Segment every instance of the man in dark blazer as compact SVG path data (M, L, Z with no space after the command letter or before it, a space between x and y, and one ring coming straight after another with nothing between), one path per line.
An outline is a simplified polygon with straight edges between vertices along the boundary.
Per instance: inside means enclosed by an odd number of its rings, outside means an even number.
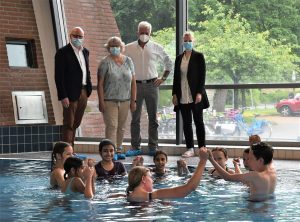
M84 38L84 33L83 29L79 27L74 27L70 33L70 43L58 50L55 56L55 79L58 97L62 104L63 108L63 117L62 140L71 144L74 145L75 135L76 129L80 126L85 109L87 105L87 101L92 91L92 86L89 68L89 51L82 46Z
M193 49L193 36L191 32L185 32L183 39L183 45L185 49L184 53L181 54L176 57L174 71L173 90L172 90L174 109L176 111L180 110L183 120L183 129L185 137L187 150L182 156L185 157L190 157L195 155L194 150L198 152L200 147L205 146L205 129L203 119L203 109L209 108L209 103L206 92L205 87L206 68L205 61L203 54L194 50ZM194 149L193 133L192 124L192 114L196 128L196 132L198 144L198 148Z

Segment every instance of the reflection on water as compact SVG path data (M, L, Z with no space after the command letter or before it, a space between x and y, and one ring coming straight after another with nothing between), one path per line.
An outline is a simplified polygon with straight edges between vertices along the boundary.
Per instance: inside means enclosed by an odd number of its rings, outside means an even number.
M199 187L186 198L162 201L158 200L148 203L128 203L125 198L107 199L108 195L112 193L124 193L127 185L127 179L112 181L96 181L96 194L93 200L86 200L81 194L70 199L58 190L49 189L49 162L31 161L0 160L0 182L1 186L0 193L0 215L1 221L138 221L242 221L299 221L300 203L299 204L300 194L299 180L300 172L295 170L278 170L278 182L275 198L264 202L247 202L248 190L243 184L228 182L205 175ZM170 173L165 177L156 179L155 188L169 187L178 184L184 184L189 177L179 177L174 173Z

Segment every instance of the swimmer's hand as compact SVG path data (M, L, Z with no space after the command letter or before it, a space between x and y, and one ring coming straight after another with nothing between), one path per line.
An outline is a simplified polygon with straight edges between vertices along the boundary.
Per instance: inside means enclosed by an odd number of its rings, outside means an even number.
M240 158L234 158L233 160L233 164L236 165L240 166Z
M142 156L136 156L133 160L132 164L134 168L134 166L143 166L143 164L144 160Z
M185 160L181 159L179 160L177 160L177 167L178 175L180 176L189 174L189 171Z
M95 159L91 158L88 158L87 161L87 166L92 167L94 167L96 162Z

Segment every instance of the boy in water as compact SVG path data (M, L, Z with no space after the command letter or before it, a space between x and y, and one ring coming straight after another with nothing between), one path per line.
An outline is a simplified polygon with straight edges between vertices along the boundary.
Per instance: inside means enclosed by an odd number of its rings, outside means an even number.
M277 177L276 172L272 165L273 155L273 150L272 146L262 142L258 143L251 145L249 155L249 166L253 171L247 173L239 174L230 174L219 165L214 159L211 151L209 149L207 152L208 157L210 161L213 165L218 171L221 177L229 181L235 181L242 182L250 187L250 200L255 201L260 201L264 200L268 198L273 194L275 190Z
M243 164L245 169L250 171L252 170L249 166L248 162L249 160L249 154L250 148L246 148L243 152ZM253 135L249 136L249 145L252 146L254 144L261 142L261 138L257 135ZM239 166L240 166L240 160L239 158L235 158L234 157L233 162L235 168L235 172L238 173L242 173Z

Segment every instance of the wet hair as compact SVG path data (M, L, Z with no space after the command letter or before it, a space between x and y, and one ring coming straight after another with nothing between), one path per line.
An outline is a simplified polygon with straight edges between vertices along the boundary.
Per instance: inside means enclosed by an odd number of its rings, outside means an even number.
M138 25L138 30L139 32L140 28L147 28L147 30L149 31L149 35L150 34L152 30L152 26L149 22L145 21L141 21Z
M124 52L125 48L125 44L126 43L122 42L121 38L117 37L118 36L114 36L112 37L111 37L108 39L106 44L104 45L108 52L110 52L110 47L120 47L120 51L123 52Z
M262 142L261 142L259 143L258 143L251 145L251 149L253 153L253 154L257 160L260 158L262 158L264 161L264 166L272 162L274 150L272 146L266 143Z
M64 177L65 181L68 177L67 175L69 174L72 168L74 168L76 172L83 164L83 161L80 159L76 157L70 157L68 158L67 158L64 164L64 168L65 172Z
M212 151L212 152L216 151L220 151L224 154L225 158L228 158L227 150L225 148L221 147L215 147L217 148L213 148Z
M156 157L161 154L165 156L167 162L168 159L167 154L163 151L159 150L157 151L156 151L153 157L153 162L154 162Z
M112 145L115 151L115 145L111 140L107 139L104 139L100 142L99 147L99 152L101 155L103 147L108 145Z
M242 152L245 153L249 154L250 150L250 148L247 148Z
M132 192L133 192L136 187L139 186L142 181L143 176L146 176L148 172L150 172L151 171L147 168L142 166L135 166L129 171L128 178L128 186L126 190L127 195L128 195Z
M69 143L61 141L57 141L53 148L53 150L51 156L51 171L52 173L56 160L57 162L56 155L56 154L60 154L62 156L64 151L66 147L71 146Z
M261 140L260 136L256 135L253 135L249 136L249 141L250 145L261 142Z

